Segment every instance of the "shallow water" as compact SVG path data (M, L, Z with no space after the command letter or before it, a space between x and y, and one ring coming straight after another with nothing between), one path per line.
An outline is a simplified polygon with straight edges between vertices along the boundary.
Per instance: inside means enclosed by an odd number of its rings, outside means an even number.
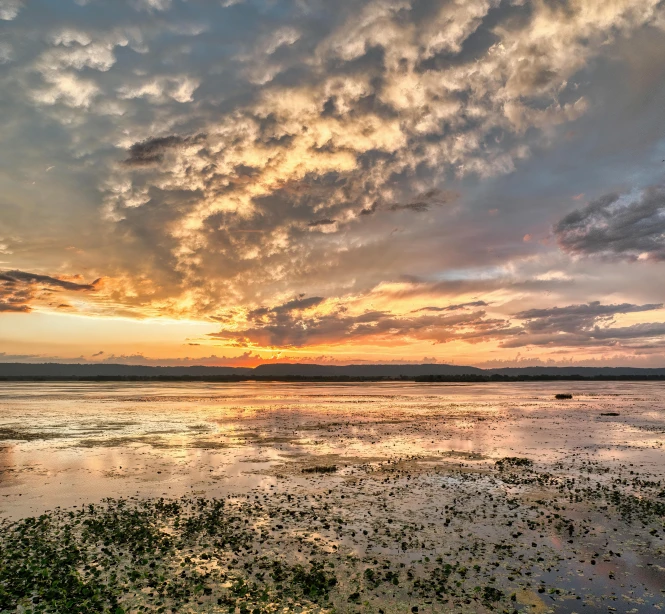
M663 552L664 518L656 514L635 523L623 511L582 497L566 480L588 489L619 484L623 495L656 500L665 481L665 383L596 382L433 384L404 383L356 384L5 383L0 393L0 516L18 518L60 507L82 506L109 497L258 497L267 494L274 500L322 500L359 533L317 534L360 557L391 556L425 574L424 558L456 549L458 559L471 542L496 545L513 542L511 555L502 563L495 582L518 595L513 602L520 611L591 612L599 611L651 612L664 607L665 567ZM396 550L387 522L422 523L422 547ZM508 481L494 463L504 457L526 457L536 464ZM330 475L302 472L310 467L335 465L339 470ZM412 593L387 595L387 603L412 603ZM575 539L568 540L560 515L575 523ZM448 507L466 521L444 525ZM359 532L369 521L375 525L376 540ZM491 556L477 552L469 560L488 563ZM555 393L572 392L573 400L556 401ZM286 551L294 544L284 535L278 549ZM438 611L435 603L424 602L419 611ZM481 606L460 602L467 611L484 611ZM509 575L517 564L522 581ZM534 592L541 582L547 593Z
M545 463L570 458L581 452L604 463L631 462L650 472L665 468L665 453L662 448L665 429L665 383L585 383L417 384L409 382L369 384L300 384L266 383L221 384L105 383L7 383L0 393L0 513L14 515L34 514L56 506L67 506L108 496L182 494L192 490L213 494L275 483L275 477L260 471L297 460L335 457L353 463L415 455L434 455L452 451L478 454L493 458L520 454ZM573 401L554 401L554 394L561 391L574 393ZM614 411L621 416L600 416Z

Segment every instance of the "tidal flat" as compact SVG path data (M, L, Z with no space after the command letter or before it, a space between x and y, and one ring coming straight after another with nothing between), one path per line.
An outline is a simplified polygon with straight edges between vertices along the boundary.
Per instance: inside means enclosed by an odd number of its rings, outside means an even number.
M386 382L369 384L5 383L0 391L0 612L114 612L218 612L264 614L275 612L401 613L416 612L651 613L665 609L665 382L599 382L428 384Z

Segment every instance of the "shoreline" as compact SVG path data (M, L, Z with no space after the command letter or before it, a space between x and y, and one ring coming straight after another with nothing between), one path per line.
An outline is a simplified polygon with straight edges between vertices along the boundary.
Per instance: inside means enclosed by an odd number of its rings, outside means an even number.
M515 376L497 375L479 376L475 375L453 376L444 376L432 375L411 377L367 376L231 376L224 375L216 376L180 376L158 375L150 376L113 375L109 376L0 376L0 382L168 382L197 382L220 383L268 382L288 383L292 382L317 383L356 382L360 383L401 382L430 383L511 383L529 382L540 383L563 381L580 382L613 382L617 381L634 382L652 382L665 381L665 375L601 375L593 376L571 375L525 375Z

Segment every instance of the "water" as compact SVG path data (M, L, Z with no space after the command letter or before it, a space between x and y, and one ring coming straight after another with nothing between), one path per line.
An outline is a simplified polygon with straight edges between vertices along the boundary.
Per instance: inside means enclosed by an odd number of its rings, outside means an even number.
M181 494L193 489L211 494L276 482L268 469L312 459L356 463L414 455L433 455L454 451L495 458L520 454L545 462L570 458L581 451L602 462L631 462L653 472L665 467L665 453L662 448L665 429L665 383L581 383L421 384L409 383L324 384L244 383L240 384L176 383L6 383L0 393L0 513L15 515L35 514L58 505L68 506L109 496ZM561 391L574 393L573 401L554 401L554 394ZM619 417L599 415L617 412Z
M358 530L329 534L318 526L319 535L358 557L391 557L425 574L424 556L465 556L470 543L512 544L511 555L497 563L496 584L517 596L508 605L527 611L584 612L602 611L651 612L663 606L661 589L665 589L664 516L655 513L638 520L592 496L594 488L616 488L633 502L643 499L659 501L665 491L665 383L593 382L445 384L391 383L362 384L209 383L7 383L0 392L0 517L20 518L60 507L78 507L110 497L224 497L233 500L264 497L277 501L320 501ZM403 551L392 542L391 521L422 524L422 547ZM532 459L534 468L515 469L518 480L507 479L494 463L505 456ZM378 598L403 604L413 593L399 593ZM491 557L481 549L468 558L489 566ZM316 466L338 468L332 475L302 472ZM286 552L295 545L286 534L275 551ZM359 531L371 520L378 529L366 537ZM436 611L436 600L422 603L419 611ZM576 525L570 541L561 517ZM572 392L573 400L556 401L555 393ZM461 600L461 610L481 611ZM453 508L452 524L442 524ZM548 592L536 592L542 582Z

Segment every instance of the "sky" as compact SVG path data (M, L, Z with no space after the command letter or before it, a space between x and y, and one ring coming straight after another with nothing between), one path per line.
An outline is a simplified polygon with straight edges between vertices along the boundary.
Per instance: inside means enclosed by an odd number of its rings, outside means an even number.
M492 367L547 364L665 366L665 2L658 0L17 0L0 0L0 361L121 362L135 364L248 366L271 361L332 363L435 362Z

